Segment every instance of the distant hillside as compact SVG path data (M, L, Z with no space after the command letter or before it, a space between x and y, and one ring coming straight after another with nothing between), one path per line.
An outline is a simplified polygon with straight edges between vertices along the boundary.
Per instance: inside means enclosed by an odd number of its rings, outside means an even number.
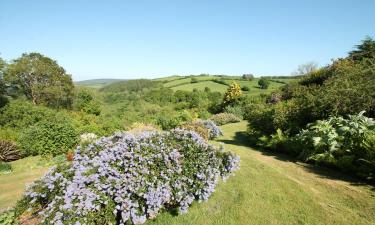
M250 81L244 79L240 76L213 75L212 75L199 75L195 76L174 76L162 78L154 79L163 83L164 87L168 87L175 91L180 90L188 91L192 91L195 89L200 90L204 90L206 87L211 89L213 91L217 91L223 93L226 91L230 83L234 82L238 83L242 87L247 87L248 91L244 91L246 94L255 96L261 94L266 94L270 93L278 88L283 85L297 80L297 77L287 76L275 76L271 77L265 76L267 78L271 81L270 85L268 89L260 89L258 85L259 78L255 78Z
M81 86L85 86L99 88L109 84L111 84L117 82L125 80L123 79L89 79L91 80L87 80L79 81L75 82L75 84Z

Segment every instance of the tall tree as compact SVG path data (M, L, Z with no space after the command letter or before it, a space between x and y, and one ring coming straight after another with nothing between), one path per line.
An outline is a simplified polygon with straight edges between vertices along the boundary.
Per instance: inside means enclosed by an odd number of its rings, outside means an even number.
M355 46L356 49L350 52L349 53L349 57L354 60L357 61L363 60L363 59L367 58L374 59L375 57L375 39L374 41L371 37L367 36L362 42L361 44Z
M4 77L5 81L17 86L20 91L24 93L27 98L31 100L35 104L41 104L58 108L70 108L72 104L74 86L70 75L67 75L63 67L59 66L57 62L39 53L30 53L28 54L24 54L19 58L13 61L8 67Z

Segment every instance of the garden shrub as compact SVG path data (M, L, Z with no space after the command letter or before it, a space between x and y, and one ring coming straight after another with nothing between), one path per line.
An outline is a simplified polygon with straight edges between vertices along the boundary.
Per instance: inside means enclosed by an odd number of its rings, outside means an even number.
M226 178L238 166L239 158L228 152L223 152L208 143L194 132L178 129L167 132L146 132L135 136L129 133L118 133L113 136L102 138L94 143L85 147L78 147L75 152L73 163L58 166L53 168L43 177L31 185L26 192L24 197L16 207L17 217L28 208L34 213L39 213L44 219L44 224L142 224L148 219L153 219L162 211L178 208L181 213L186 213L193 200L207 200L212 193L220 178Z
M346 172L352 172L358 175L369 179L373 179L375 174L375 150L373 147L373 135L375 131L375 121L371 118L365 117L362 112L357 115L351 115L347 118L339 117L331 117L327 120L318 121L307 126L307 129L303 130L296 136L296 140L300 142L301 145L305 146L299 154L299 158L305 160L336 167Z
M213 115L210 119L216 123L216 124L220 126L225 124L239 122L242 120L235 115L231 113L220 113L218 114Z
M244 113L244 112L243 108L239 105L236 105L232 106L228 106L224 108L224 112L235 115L237 117L240 119L243 119Z
M178 118L174 117L159 116L156 121L156 124L160 126L163 130L169 130L175 128L179 125L181 124L181 122Z
M60 121L42 121L33 126L26 129L21 133L19 140L21 151L24 156L35 155L53 155L53 156L66 153L69 150L75 147L79 140L78 134L72 125L69 121L62 120Z
M235 103L243 94L240 85L235 82L232 82L229 86L225 94L224 93L223 104L226 105L232 104Z
M195 122L203 124L209 132L209 137L210 139L214 139L215 138L223 135L223 134L219 127L211 120L198 120Z
M209 130L201 123L197 122L188 122L190 123L186 123L180 126L180 128L185 130L192 131L196 132L199 136L200 135L203 139L208 140L210 137Z
M5 140L0 140L0 161L2 161L7 162L16 160L20 158L20 153L17 146L14 142Z

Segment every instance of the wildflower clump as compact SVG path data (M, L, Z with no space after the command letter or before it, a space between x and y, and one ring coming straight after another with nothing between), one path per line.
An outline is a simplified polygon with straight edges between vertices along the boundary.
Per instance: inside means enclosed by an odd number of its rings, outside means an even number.
M148 219L154 219L161 211L176 208L182 213L186 213L193 200L207 200L212 193L220 178L226 178L239 166L239 158L231 153L223 151L209 144L200 136L194 132L181 129L175 129L167 132L144 132L138 135L127 133L117 133L110 137L105 137L83 147L78 147L75 152L74 158L71 164L63 164L53 168L43 177L30 186L16 208L18 216L28 208L34 214L38 213L43 219L45 224L142 224Z

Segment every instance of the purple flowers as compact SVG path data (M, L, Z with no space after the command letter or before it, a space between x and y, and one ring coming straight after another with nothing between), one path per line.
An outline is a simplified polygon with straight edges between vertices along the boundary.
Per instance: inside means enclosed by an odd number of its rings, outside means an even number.
M223 134L219 127L216 125L214 121L210 120L199 120L198 123L202 123L206 128L207 130L208 128L209 132L210 139L213 139L219 136L222 136Z
M128 222L135 224L142 224L148 219L154 219L161 211L173 208L179 208L181 213L186 213L193 200L207 200L212 193L220 177L225 178L238 166L239 158L228 152L223 152L208 143L194 132L178 129L168 132L145 132L135 136L129 133L117 133L110 137L104 137L84 147L78 147L75 153L73 162L69 165L62 165L53 168L43 177L28 188L24 198L34 210L42 208L40 213L46 224L124 224Z

